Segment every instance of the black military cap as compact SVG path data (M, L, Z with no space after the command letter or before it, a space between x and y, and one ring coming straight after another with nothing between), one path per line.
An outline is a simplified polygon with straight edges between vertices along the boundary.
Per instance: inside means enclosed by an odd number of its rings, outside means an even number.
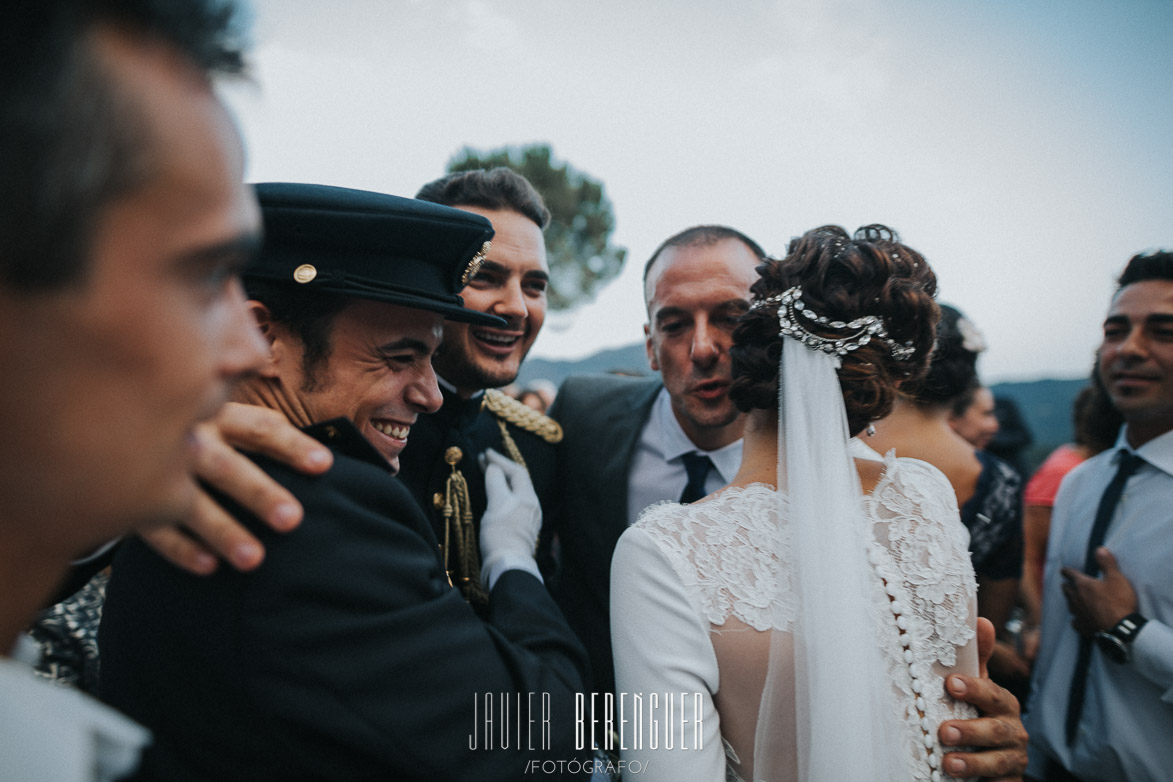
M488 249L494 231L488 220L479 215L423 201L378 193L321 185L285 183L265 183L254 185L263 213L264 242L258 259L244 271L244 277L303 285L313 290L391 303L440 313L447 319L480 325L505 326L504 319L465 308L458 292L476 272Z

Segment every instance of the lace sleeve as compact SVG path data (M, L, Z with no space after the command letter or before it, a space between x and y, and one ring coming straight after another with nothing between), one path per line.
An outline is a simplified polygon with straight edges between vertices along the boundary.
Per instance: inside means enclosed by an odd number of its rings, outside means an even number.
M935 763L944 751L936 735L940 723L947 719L968 719L978 716L972 707L947 696L942 682L950 673L978 674L976 635L976 584L968 550L968 534L961 523L952 486L940 471L925 462L888 456L885 460L885 473L871 495L865 499L874 534L869 557L881 579L875 587L875 616L888 619L877 632L900 633L886 643L889 672L894 687L903 694L907 729L904 738L910 758L920 758L909 767L911 780L929 780L937 773ZM931 754L926 764L926 746Z
M917 627L908 631L915 637L926 639L925 651L932 662L951 668L958 665L957 650L974 645L976 634L976 584L968 550L968 534L961 522L952 485L938 469L923 461L888 456L884 476L868 500L870 515L875 525L874 545L881 547L888 556L880 558L877 568L885 582L902 587L910 609L906 615Z
M616 730L621 732L620 753L634 775L638 762L640 782L676 782L682 779L717 782L725 780L726 765L719 724L712 697L719 685L717 661L709 636L708 624L691 602L680 579L651 535L636 526L625 531L618 543L612 563L611 588L612 641L617 685ZM626 724L620 725L620 706L627 708ZM637 712L633 707L637 696L642 703Z
M797 609L789 568L780 567L778 556L788 561L790 535L783 520L779 519L779 509L786 501L770 485L753 484L744 488L728 487L712 500L688 505L661 503L646 509L635 526L646 530L676 573L692 603L712 626L722 626L732 617L757 630L767 630L777 623L777 629L786 630L793 623Z

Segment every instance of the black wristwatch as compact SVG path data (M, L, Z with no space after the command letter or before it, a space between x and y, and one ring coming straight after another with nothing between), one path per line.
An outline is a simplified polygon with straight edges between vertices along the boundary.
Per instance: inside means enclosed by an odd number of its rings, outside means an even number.
M1123 665L1129 662L1131 658L1131 645L1142 628L1148 620L1139 613L1132 613L1122 619L1108 631L1100 631L1095 634L1095 639L1101 650L1111 662Z

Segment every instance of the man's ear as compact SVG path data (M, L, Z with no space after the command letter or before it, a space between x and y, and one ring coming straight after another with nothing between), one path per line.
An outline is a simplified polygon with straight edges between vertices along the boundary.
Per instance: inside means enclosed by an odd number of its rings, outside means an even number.
M653 371L660 372L660 367L656 357L654 343L650 324L644 324L643 328L645 336L645 342L648 360L650 367Z
M266 305L256 300L248 300L247 305L269 347L269 356L258 372L262 377L272 378L278 376L277 367L282 357L289 349L288 343L287 329L273 320L270 312Z

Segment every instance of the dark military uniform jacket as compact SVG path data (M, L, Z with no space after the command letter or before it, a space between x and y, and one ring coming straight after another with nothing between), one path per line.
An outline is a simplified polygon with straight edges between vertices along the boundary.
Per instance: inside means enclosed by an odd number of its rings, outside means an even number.
M467 485L474 541L487 503L483 470L477 459L489 447L507 456L514 456L501 431L502 424L523 459L539 498L545 517L549 517L558 494L556 483L557 451L562 431L554 421L493 389L466 400L442 385L444 401L440 410L433 414L420 415L411 429L407 444L400 456L400 477L425 510L437 539L442 544L448 539L447 566L458 586L462 577L455 542L456 535L446 515L456 513L450 491L454 469L460 473ZM551 580L554 571L551 534L543 528L538 560L544 576Z
M302 501L306 518L296 530L282 535L235 510L267 547L267 558L255 573L240 573L223 566L211 577L196 577L171 566L137 540L126 542L115 561L100 632L103 698L155 732L155 744L145 753L141 779L269 782L301 780L521 780L531 760L582 758L574 743L574 697L584 687L585 654L540 581L525 571L508 571L496 582L482 620L448 582L429 523L385 461L348 421L340 419L308 429L334 450L334 465L326 475L310 478L262 457L255 462ZM488 741L483 734L484 693L493 693L493 709L520 692L524 704L533 692L536 712L548 694L549 738L528 749L526 732L502 738L499 718ZM511 730L518 727L518 709L512 708Z

